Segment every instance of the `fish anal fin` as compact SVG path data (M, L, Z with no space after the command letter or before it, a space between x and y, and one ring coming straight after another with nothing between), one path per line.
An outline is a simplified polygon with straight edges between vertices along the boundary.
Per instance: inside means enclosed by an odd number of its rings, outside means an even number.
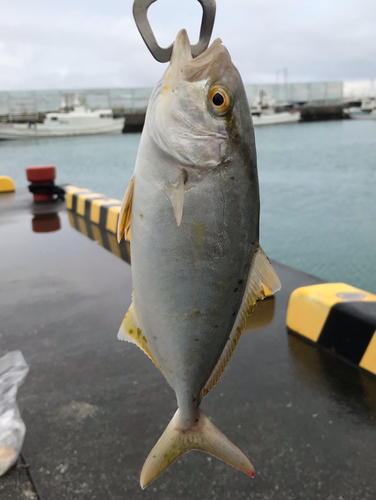
M159 476L180 456L187 451L196 450L203 451L213 456L246 473L251 477L254 477L254 470L253 466L249 460L240 449L215 427L213 423L199 410L198 421L195 426L187 429L182 428L180 421L180 410L178 409L162 435L150 453L142 469L140 480L141 487L144 489Z
M130 342L138 346L154 363L158 367L152 355L148 346L147 340L144 334L139 321L137 315L133 301L124 318L118 333L118 339Z
M117 234L118 244L124 235L128 236L128 233L130 236L131 217L134 189L134 181L135 177L132 176L124 197L118 219Z
M249 317L252 312L257 301L262 300L267 296L272 295L282 288L280 282L268 258L260 246L258 245L254 253L241 306L237 315L233 328L222 353L215 367L201 392L201 399L206 396L219 380L227 365L234 351Z

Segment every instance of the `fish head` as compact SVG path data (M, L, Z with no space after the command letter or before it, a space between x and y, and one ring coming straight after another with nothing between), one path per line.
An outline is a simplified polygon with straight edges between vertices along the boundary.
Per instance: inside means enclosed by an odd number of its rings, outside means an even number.
M204 169L212 169L228 159L239 141L239 131L244 131L253 139L252 123L248 102L240 74L232 62L229 54L220 39L216 39L203 53L196 58L192 58L190 44L186 30L180 30L174 43L170 64L164 76L152 95L149 105L147 121L149 132L160 148L175 161L186 168Z

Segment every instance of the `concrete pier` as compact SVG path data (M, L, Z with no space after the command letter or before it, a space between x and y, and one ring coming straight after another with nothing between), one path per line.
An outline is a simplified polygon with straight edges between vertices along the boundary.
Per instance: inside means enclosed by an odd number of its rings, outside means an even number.
M333 105L329 106L303 106L299 108L301 115L301 121L303 122L335 120L347 119L348 115L344 114L343 109L343 105Z
M0 497L9 500L36 499L40 500L147 499L159 500L278 499L326 500L331 499L372 500L376 497L375 469L376 401L376 380L342 361L287 333L285 324L287 303L292 291L298 287L318 283L319 279L278 263L273 262L283 287L274 300L274 317L267 326L243 334L232 358L220 381L203 402L203 410L223 432L249 456L257 470L254 480L209 455L194 451L184 455L144 492L139 488L139 476L142 464L177 408L175 397L162 375L140 349L115 337L131 299L132 285L130 265L93 241L100 237L89 232L83 217L71 226L64 202L35 207L26 188L14 193L0 195L0 238L2 246L0 301L1 354L14 349L21 349L31 370L19 392L18 402L27 430L22 454L28 466L29 477L21 466L0 479ZM46 233L32 232L36 210L39 219L53 215L61 220L61 229Z

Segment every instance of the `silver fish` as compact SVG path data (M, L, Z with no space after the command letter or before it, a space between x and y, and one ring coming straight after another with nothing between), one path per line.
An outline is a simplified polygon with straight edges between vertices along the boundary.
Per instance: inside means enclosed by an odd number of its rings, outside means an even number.
M264 285L274 294L281 286L269 261L259 245L259 193L254 134L247 98L241 78L221 40L217 39L204 53L193 60L186 30L177 35L169 67L151 95L133 176L124 198L119 218L118 239L131 230L133 302L122 323L118 337L137 344L154 362L176 393L178 408L170 423L149 455L141 472L141 485L144 489L184 452L195 449L210 453L253 477L254 469L248 458L212 424L199 408L201 400L217 383L236 346L247 318L257 301L265 297Z

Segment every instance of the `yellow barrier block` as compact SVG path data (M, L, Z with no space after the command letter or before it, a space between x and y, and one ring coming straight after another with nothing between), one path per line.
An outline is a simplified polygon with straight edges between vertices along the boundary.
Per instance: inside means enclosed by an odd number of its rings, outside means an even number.
M266 298L271 297L273 297L273 293L263 284L263 288L265 295Z
M0 176L0 193L9 192L14 192L15 190L15 186L14 182L10 177L6 176Z
M117 233L117 229L118 219L121 207L122 206L117 206L113 207L109 207L107 211L107 214L106 229L110 231L115 234Z
M80 215L84 216L85 214L85 202L88 198L89 200L98 199L103 199L106 197L102 194L96 193L89 193L85 194L82 194L78 195L77 199L76 212Z
M341 283L327 283L298 288L291 295L289 301L286 321L288 328L302 335L315 342L317 341L320 335L332 307L336 304L341 302L358 301L376 301L376 296L347 284Z
M287 313L287 327L292 331L314 342L320 347L371 373L376 375L376 295L343 283L329 283L298 288L290 296Z
M119 200L115 199L101 199L97 200L93 200L91 204L90 220L98 225L100 221L100 210L102 206L118 203L120 208L121 203Z
M359 364L360 367L376 375L376 331L375 331L371 340L364 355L363 356L360 363Z
M71 210L73 205L73 195L78 192L86 193L90 193L90 190L85 188L79 188L72 186L65 186L66 194L66 205L69 210Z

